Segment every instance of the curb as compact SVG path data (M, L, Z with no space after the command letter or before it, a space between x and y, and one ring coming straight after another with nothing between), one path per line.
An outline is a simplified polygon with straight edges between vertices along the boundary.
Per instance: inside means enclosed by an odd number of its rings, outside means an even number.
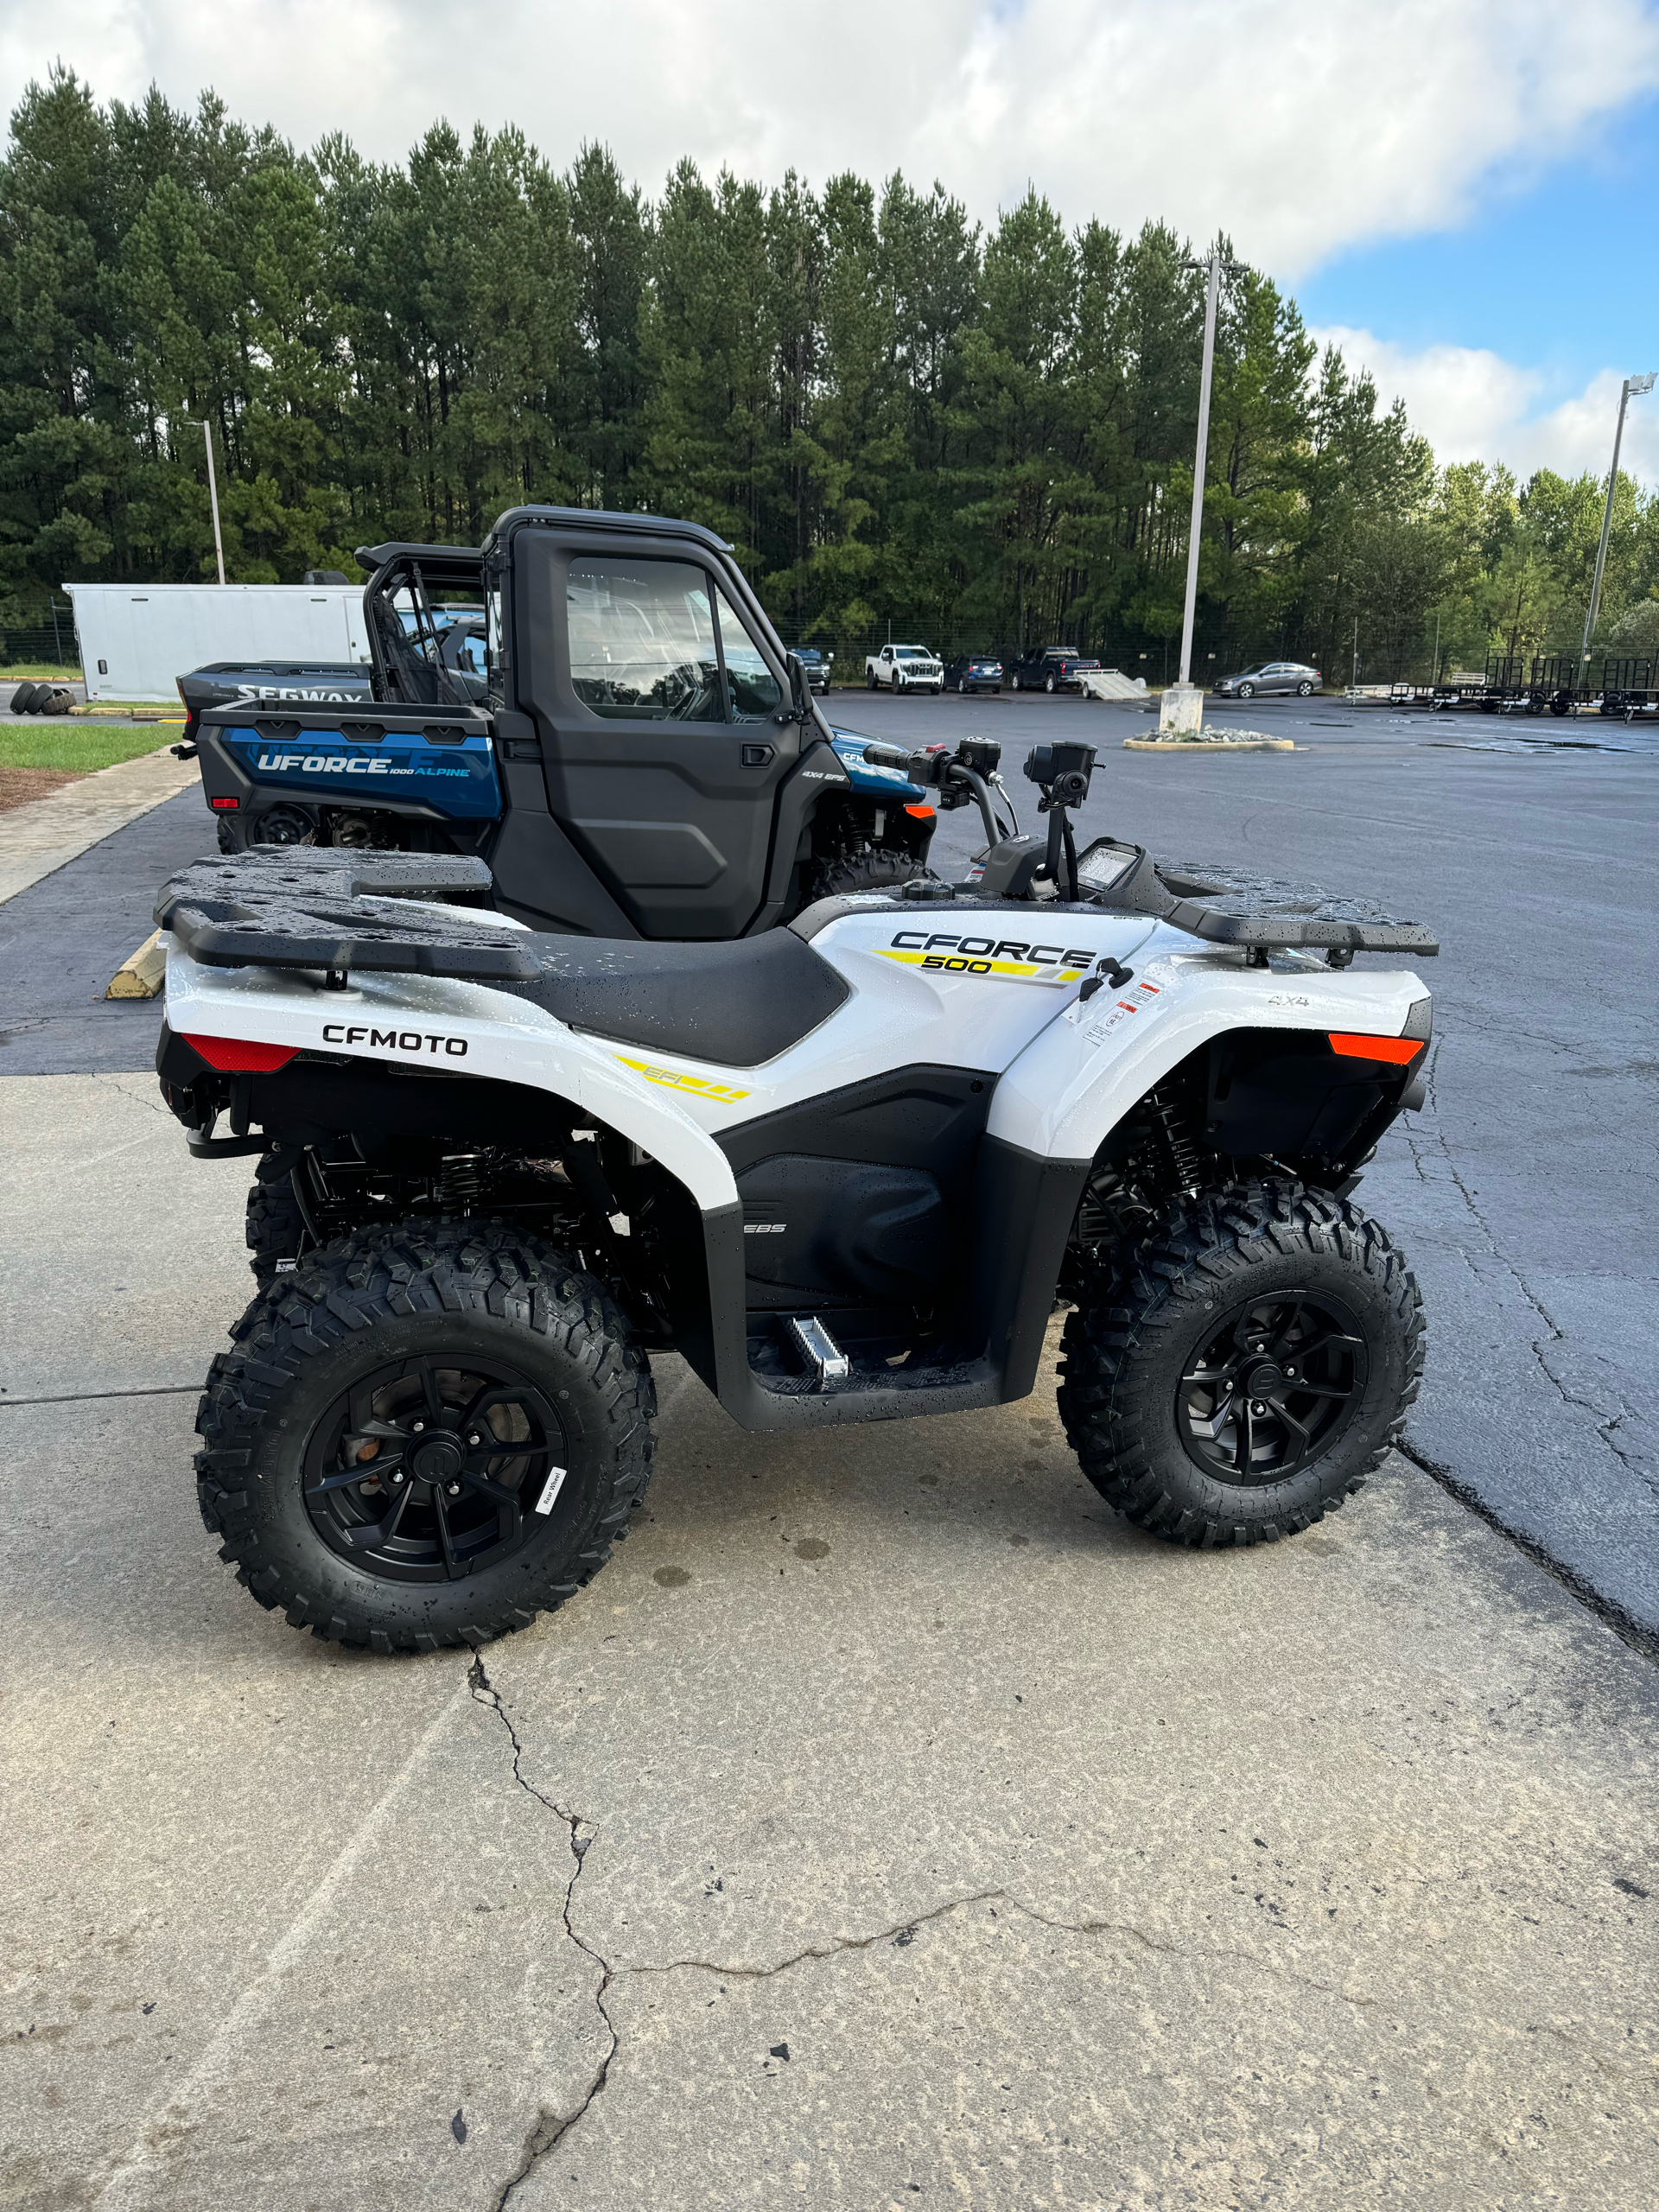
M166 746L73 781L37 799L0 813L0 905L8 901L162 803L200 780L197 763L176 761Z
M1223 753L1294 750L1294 740L1243 734L1237 737L1217 740L1185 740L1127 739L1122 741L1123 747L1168 754L1198 753Z

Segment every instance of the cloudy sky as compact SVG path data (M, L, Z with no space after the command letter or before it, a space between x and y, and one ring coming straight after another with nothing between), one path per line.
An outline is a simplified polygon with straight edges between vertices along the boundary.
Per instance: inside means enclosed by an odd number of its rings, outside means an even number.
M682 155L772 181L791 165L816 181L840 168L941 180L986 221L1034 182L1073 223L1093 214L1122 228L1160 215L1202 239L1224 226L1243 255L1294 289L1311 326L1374 368L1387 396L1400 393L1442 456L1605 471L1619 377L1658 367L1659 0L493 0L487 9L420 0L0 0L0 82L9 107L27 80L61 59L105 97L136 98L152 79L181 104L210 84L248 121L268 119L299 143L340 128L374 156L397 158L438 113L461 128L515 121L556 163L595 137L648 188ZM1626 461L1659 483L1659 394L1632 407Z

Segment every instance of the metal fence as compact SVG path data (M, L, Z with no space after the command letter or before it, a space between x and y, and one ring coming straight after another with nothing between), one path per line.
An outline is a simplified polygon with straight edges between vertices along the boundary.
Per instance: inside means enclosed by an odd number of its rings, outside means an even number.
M71 601L58 602L55 598L50 602L48 620L45 624L0 627L0 666L48 664L60 668L79 667L79 646Z

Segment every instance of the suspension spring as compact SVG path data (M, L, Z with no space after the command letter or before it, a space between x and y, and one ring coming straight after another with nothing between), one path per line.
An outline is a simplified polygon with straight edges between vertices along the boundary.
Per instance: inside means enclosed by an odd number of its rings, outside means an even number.
M484 1185L483 1162L481 1154L443 1155L440 1173L433 1184L433 1202L442 1209L467 1215L481 1194Z
M1155 1090L1148 1098L1163 1135L1178 1187L1189 1192L1198 1190L1201 1179L1199 1154L1186 1128L1178 1103Z

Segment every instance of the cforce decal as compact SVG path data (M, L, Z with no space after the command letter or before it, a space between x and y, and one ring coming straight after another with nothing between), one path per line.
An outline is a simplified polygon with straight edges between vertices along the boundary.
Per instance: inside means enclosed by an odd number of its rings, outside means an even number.
M652 1063L644 1062L619 1053L614 1056L620 1063L643 1076L648 1081L719 1103L734 1103L748 1096L750 1092Z
M1046 984L1062 984L1077 981L1096 957L1092 951L986 937L981 938L913 930L899 931L889 948L877 948L881 957L927 971Z

